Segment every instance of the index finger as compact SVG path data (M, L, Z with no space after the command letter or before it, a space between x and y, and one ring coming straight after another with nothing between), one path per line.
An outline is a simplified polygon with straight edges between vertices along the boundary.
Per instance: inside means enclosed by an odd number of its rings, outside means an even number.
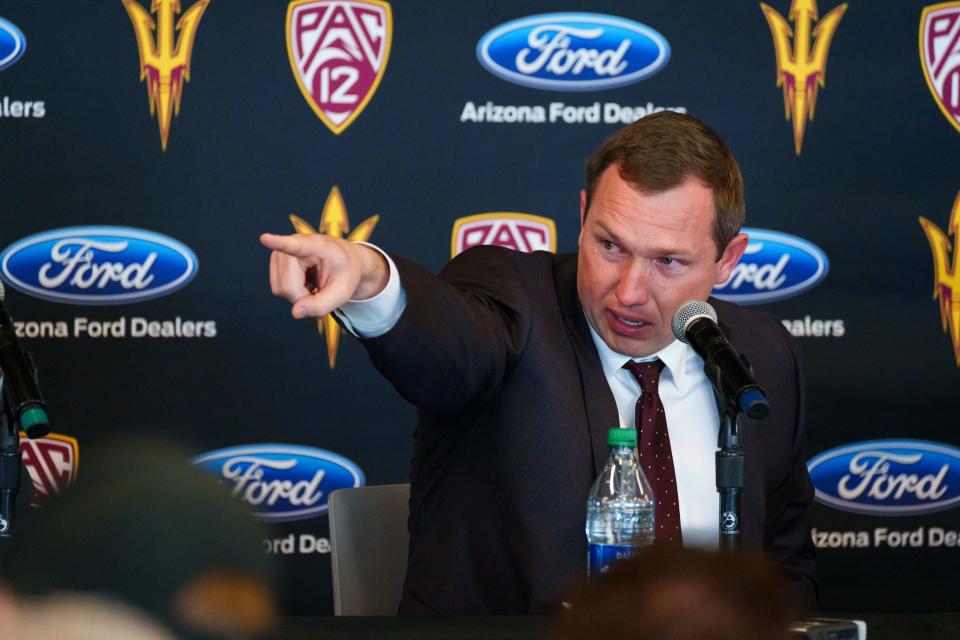
M296 234L287 236L265 233L260 236L261 244L267 248L284 253L297 258L312 258L317 257L319 246L322 246L323 240L323 236L317 235L308 235Z

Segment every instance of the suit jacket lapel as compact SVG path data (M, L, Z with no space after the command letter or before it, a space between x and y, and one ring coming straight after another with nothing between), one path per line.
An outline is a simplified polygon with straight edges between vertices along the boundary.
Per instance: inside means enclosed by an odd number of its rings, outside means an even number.
M607 430L619 425L619 417L613 395L605 376L579 300L576 285L577 258L575 254L560 257L557 264L555 276L557 294L567 333L575 352L581 381L581 388L592 449L595 476L602 469L607 457Z

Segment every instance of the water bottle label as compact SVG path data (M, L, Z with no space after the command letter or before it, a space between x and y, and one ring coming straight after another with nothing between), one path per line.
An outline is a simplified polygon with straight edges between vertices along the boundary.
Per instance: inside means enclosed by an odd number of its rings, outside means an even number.
M625 558L632 556L636 551L635 547L627 545L619 545L595 544L588 544L588 575L591 580L595 580L609 569L610 565L619 560Z

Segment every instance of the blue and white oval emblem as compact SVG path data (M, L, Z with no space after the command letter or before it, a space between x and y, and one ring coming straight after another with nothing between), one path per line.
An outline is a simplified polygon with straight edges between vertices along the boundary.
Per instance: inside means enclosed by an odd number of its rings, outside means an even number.
M828 273L829 263L824 252L816 246L801 238L786 233L763 229L745 228L741 230L751 237L746 251L726 282L714 288L712 294L716 298L742 304L754 304L775 301L795 296L816 286Z
M954 508L960 501L960 449L942 443L905 439L891 439L860 442L831 449L814 457L807 462L817 501L844 511L880 515L915 515Z
M0 17L0 71L12 66L24 54L26 46L26 40L22 32L12 23Z
M670 61L670 46L662 35L646 25L619 17L592 13L551 13L517 19L496 27L481 38L476 49L478 60L490 72L505 80L529 87L561 91L587 91L608 89L638 82L660 71Z
M123 227L91 227L57 229L28 236L7 247L0 255L0 271L5 281L15 288L32 296L56 302L93 305L121 304L141 301L166 295L186 285L197 274L198 264L195 254L185 245L169 237L146 230Z
M289 521L311 518L327 513L329 496L335 489L364 486L366 478L358 466L343 456L321 449L303 446L279 444L263 444L230 447L203 454L194 458L191 463L232 485L232 493L252 507L254 516L269 521Z

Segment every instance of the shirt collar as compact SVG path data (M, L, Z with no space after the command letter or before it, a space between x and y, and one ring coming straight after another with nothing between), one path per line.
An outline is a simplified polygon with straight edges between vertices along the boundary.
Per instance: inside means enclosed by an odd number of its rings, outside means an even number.
M621 354L611 349L603 340L588 321L587 323L590 333L599 355L604 374L608 378L616 376L628 360L632 359L638 362L650 361L660 359L669 373L666 377L675 387L679 393L684 394L687 389L687 363L690 357L697 357L694 351L685 343L675 340L661 350L649 356L631 358L627 355Z

